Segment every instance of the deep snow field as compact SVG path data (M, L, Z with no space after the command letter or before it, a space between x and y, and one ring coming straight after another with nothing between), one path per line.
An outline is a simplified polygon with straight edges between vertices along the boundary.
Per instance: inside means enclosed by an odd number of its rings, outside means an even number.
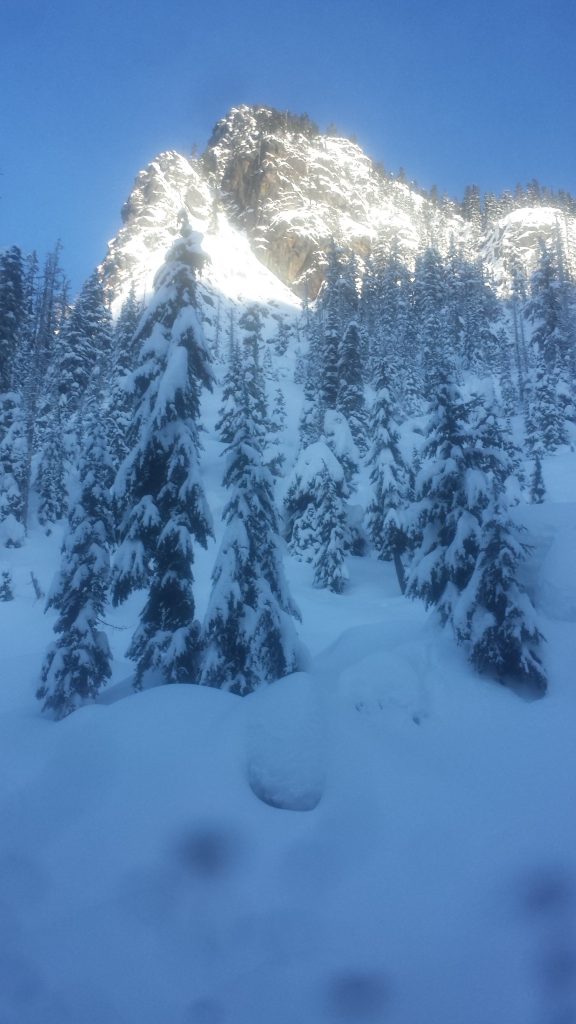
M135 599L107 616L116 659L114 678L99 702L56 724L42 716L34 694L54 618L33 595L30 569L46 591L56 568L61 534L33 533L22 550L1 552L0 567L13 570L16 598L0 608L0 1024L571 1024L576 1016L576 457L566 449L543 466L548 493L545 504L518 508L535 544L526 573L548 642L543 652L551 686L544 700L530 702L471 671L461 650L422 605L400 597L392 567L369 559L350 559L350 586L342 597L311 589L311 567L286 559L287 573L303 618L299 633L309 652L308 670L243 698L194 685L166 686L135 694L130 690L131 665L123 657L140 607ZM196 559L198 610L203 613L215 548ZM208 492L215 520L222 504L215 487L222 467L209 459Z

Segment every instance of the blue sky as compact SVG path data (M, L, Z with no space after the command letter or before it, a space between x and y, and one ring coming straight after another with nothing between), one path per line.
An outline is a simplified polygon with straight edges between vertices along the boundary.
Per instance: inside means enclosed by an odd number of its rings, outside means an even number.
M121 206L139 169L160 150L172 148L188 153L195 142L202 150L216 121L233 105L255 102L309 114L322 128L333 122L393 171L401 166L420 183L460 197L466 184L477 183L485 191L499 191L535 177L548 186L576 192L576 73L573 51L576 40L576 6L572 0L501 0L497 8L463 0L356 0L204 2L181 0L2 0L0 27L0 247L13 243L45 253L59 236L64 244L63 262L76 287L105 253L106 243L119 227Z

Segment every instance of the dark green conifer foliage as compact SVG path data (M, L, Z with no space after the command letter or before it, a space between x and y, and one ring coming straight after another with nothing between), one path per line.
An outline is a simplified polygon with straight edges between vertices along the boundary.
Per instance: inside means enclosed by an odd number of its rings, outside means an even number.
M99 627L107 600L110 572L109 554L113 539L113 523L110 508L110 487L113 477L112 463L108 455L103 431L96 415L91 414L86 445L79 462L79 495L71 510L67 535L63 541L60 571L48 599L47 608L54 607L59 613L55 626L56 640L48 650L43 667L37 696L43 703L43 709L57 719L63 718L87 701L94 700L111 675L111 653L106 635Z
M382 367L370 418L370 434L372 441L366 461L369 468L372 496L367 509L367 526L373 546L379 558L385 560L394 560L401 590L405 587L402 557L408 546L408 537L402 522L402 512L406 503L408 486L407 473L399 448L399 434L392 415L391 400L387 385L387 375Z
M539 504L544 502L546 492L540 455L536 455L534 461L534 465L530 483L530 499L532 503Z
M317 479L316 532L317 536L313 583L315 587L327 589L340 595L344 590L348 580L348 574L345 564L345 557L348 545L348 532L345 509L337 483L328 471L326 463L324 463Z
M360 331L358 323L352 319L344 332L340 348L338 364L338 380L337 409L347 418L354 441L361 453L366 452L366 422L363 375L361 354L362 346Z
M455 615L456 637L467 647L470 660L479 671L488 673L504 683L533 688L536 693L543 694L547 688L547 681L539 650L544 639L537 624L535 612L529 597L519 578L519 569L530 547L522 540L522 530L513 523L505 507L497 500L489 506L482 518L482 530L479 554L474 572L462 596Z
M112 349L112 321L105 299L99 272L95 271L85 283L59 336L58 343L58 386L64 429L69 426L74 429L80 425L70 421L70 417L75 417L92 391L97 398L102 385L109 381Z
M224 513L226 528L213 573L213 587L204 627L205 652L201 681L209 685L223 687L239 694L249 693L259 685L284 676L298 668L300 656L292 619L299 616L288 590L283 571L278 522L274 500L272 476L264 462L265 410L259 386L257 348L252 339L244 353L243 371L237 383L235 415L227 422L235 427L235 434L225 450L227 464L223 483L231 492Z
M117 468L128 452L127 437L134 412L135 395L134 376L139 354L137 342L138 326L142 313L142 304L131 289L124 303L113 329L112 341L110 386L104 404L104 410L110 454Z
M196 276L203 263L198 237L184 221L180 238L173 245L155 280L155 292L137 334L141 347L139 364L135 373L136 408L129 436L129 452L120 468L114 488L117 505L122 512L121 542L114 565L114 599L117 604L138 588L147 587L148 597L127 655L136 662L135 686L140 689L149 670L161 682L197 681L201 651L200 627L195 619L192 566L195 542L205 547L212 528L200 474L198 429L201 389L212 385L212 376L202 330L196 311Z
M5 602L12 601L14 598L13 585L11 573L7 570L3 570L0 576L0 601Z
M27 432L23 405L22 382L17 371L22 347L25 343L24 330L26 319L24 284L24 266L21 252L16 246L0 254L0 545L18 546L24 541L28 458L27 453Z

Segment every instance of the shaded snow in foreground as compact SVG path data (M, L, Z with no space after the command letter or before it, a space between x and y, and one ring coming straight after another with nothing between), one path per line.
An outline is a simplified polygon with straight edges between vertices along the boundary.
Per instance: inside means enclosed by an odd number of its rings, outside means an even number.
M471 673L461 652L421 606L399 597L392 568L367 559L351 559L349 591L342 597L310 588L310 566L289 563L292 591L303 613L303 637L311 654L308 670L244 699L196 686L168 686L133 695L126 684L131 668L122 658L130 630L111 630L117 658L114 681L99 705L84 708L59 724L42 719L33 694L52 619L34 599L29 569L47 586L57 561L58 538L33 537L25 550L2 553L2 566L12 565L17 599L0 606L3 669L0 690L0 1015L1 1024L269 1024L348 1022L523 1024L576 1019L576 769L574 665L576 661L575 457L567 451L545 466L550 502L518 510L536 539L528 574L548 641L545 655L552 683L548 698L530 703ZM130 601L109 621L128 628L137 620L138 604Z

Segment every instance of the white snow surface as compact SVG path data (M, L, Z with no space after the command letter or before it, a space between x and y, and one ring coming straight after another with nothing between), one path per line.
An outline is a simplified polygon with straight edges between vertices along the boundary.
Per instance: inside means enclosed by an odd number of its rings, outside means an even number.
M195 685L164 686L133 694L125 651L137 620L141 594L105 616L115 657L113 678L98 704L82 708L59 724L44 718L33 695L54 619L35 598L30 570L47 592L58 563L59 534L32 533L24 548L2 551L0 568L12 571L16 600L0 604L0 1021L4 1024L350 1024L416 1024L420 1021L478 1024L547 1022L576 1001L575 973L560 972L576 945L575 687L576 639L576 455L567 449L543 464L548 497L544 505L517 507L535 542L525 575L548 641L544 654L551 688L544 700L529 702L471 671L461 650L422 605L399 595L393 568L370 558L349 558L350 585L343 596L312 588L308 566L286 558L292 593L302 612L301 636L310 654L308 669L245 698ZM208 498L216 519L223 500L213 423L218 396L208 398L205 470ZM194 563L199 614L205 609L217 540Z

